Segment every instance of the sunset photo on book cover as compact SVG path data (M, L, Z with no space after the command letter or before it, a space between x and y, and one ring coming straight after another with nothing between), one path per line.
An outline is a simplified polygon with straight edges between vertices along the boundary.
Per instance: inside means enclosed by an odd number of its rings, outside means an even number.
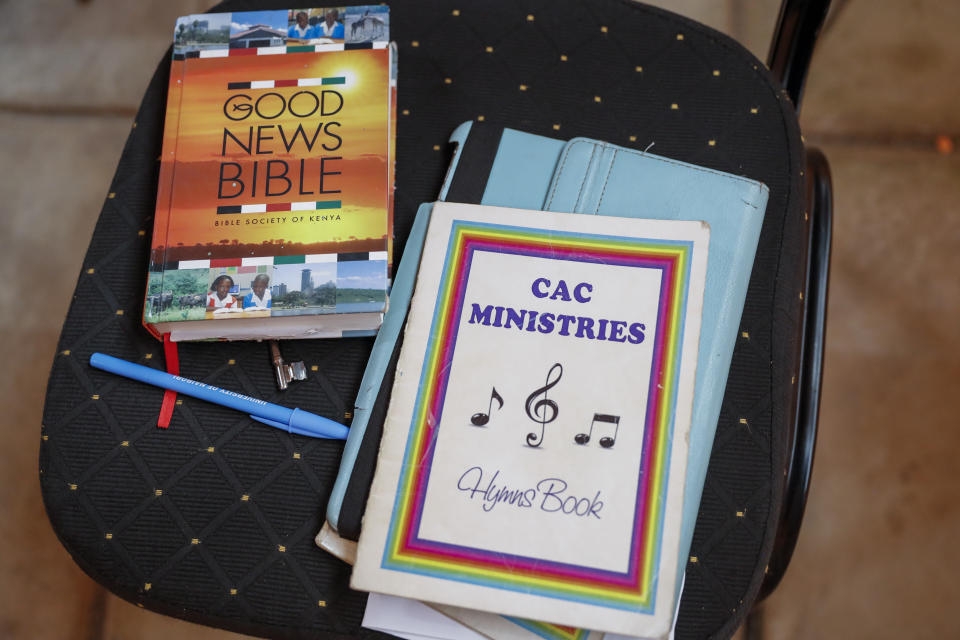
M164 164L176 163L161 173L159 201L170 200L165 234L154 234L154 261L172 262L185 260L376 251L385 250L388 225L388 197L389 57L386 49L359 49L327 54L248 55L175 61L174 65L187 65L179 91L179 104L167 113L179 123L165 130Z

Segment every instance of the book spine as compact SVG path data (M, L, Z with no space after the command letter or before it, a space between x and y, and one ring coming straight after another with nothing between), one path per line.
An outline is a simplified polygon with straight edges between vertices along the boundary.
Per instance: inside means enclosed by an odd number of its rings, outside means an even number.
M166 264L166 249L176 163L176 152L179 135L183 80L185 73L185 61L173 59L171 63L171 69L167 95L167 102L159 168L157 200L155 209L153 230L142 318L143 325L158 341L162 336L150 317L153 306L149 292L154 278L159 278L162 305L163 280ZM161 252L160 246L164 247Z

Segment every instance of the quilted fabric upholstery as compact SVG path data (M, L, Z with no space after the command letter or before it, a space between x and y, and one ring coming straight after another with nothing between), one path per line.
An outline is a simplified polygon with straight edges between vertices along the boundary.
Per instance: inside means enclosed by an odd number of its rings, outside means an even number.
M479 3L399 0L391 1L392 33L400 48L396 240L402 250L417 204L435 198L447 163L445 139L456 124L473 118L555 137L588 136L642 149L655 142L655 153L762 180L772 191L691 551L677 638L725 637L734 633L757 593L772 543L782 484L785 433L792 418L806 230L801 197L802 151L793 107L759 61L728 38L682 18L624 0L502 0ZM366 597L347 588L349 568L312 545L338 464L342 443L291 436L263 427L230 410L182 397L168 431L154 427L163 392L88 368L93 350L162 368L162 348L139 325L151 231L168 62L162 62L145 96L83 263L51 373L41 435L40 472L47 512L62 542L85 571L116 594L151 609L214 626L274 637L380 635L358 628ZM371 339L285 342L285 356L306 361L311 377L282 394L275 391L266 345L254 343L181 345L182 375L348 422ZM234 0L213 10L287 8L288 2Z

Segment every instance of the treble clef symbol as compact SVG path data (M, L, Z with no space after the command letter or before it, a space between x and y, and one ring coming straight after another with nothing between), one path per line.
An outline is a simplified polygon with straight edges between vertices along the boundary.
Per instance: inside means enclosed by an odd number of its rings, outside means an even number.
M557 403L547 398L547 392L557 384L562 377L563 369L561 363L555 363L548 372L544 386L536 389L527 397L525 405L526 414L533 421L541 424L541 431L539 435L532 432L527 434L526 439L527 444L532 447L539 447L543 441L545 430L545 425L553 421L557 418L559 411ZM556 379L550 380L553 374L556 369ZM542 394L542 399L535 399Z

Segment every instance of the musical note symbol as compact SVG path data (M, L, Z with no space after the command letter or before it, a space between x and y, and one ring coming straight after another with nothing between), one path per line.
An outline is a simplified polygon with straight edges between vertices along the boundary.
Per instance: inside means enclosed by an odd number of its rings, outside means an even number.
M469 419L474 426L484 426L490 421L490 414L492 407L492 403L495 398L498 402L498 410L503 408L504 403L503 399L496 390L493 386L487 413L480 412L476 413Z
M615 425L615 430L612 437L606 436L600 438L599 443L602 448L612 448L616 441L619 426L620 416L616 416L608 414L603 414L595 413L591 422L589 433L584 433L576 434L574 438L576 444L585 445L590 441L595 423L598 422L610 423Z
M548 372L544 386L536 389L527 397L525 407L527 416L532 420L541 424L541 432L538 437L535 433L528 433L526 437L527 444L532 447L539 447L543 441L545 430L545 425L553 421L557 418L559 411L557 403L547 398L547 392L557 384L562 376L563 369L561 363L555 363ZM558 372L555 379L551 381L551 376L556 369ZM543 398L539 400L535 399L542 394ZM553 413L548 414L548 410Z

